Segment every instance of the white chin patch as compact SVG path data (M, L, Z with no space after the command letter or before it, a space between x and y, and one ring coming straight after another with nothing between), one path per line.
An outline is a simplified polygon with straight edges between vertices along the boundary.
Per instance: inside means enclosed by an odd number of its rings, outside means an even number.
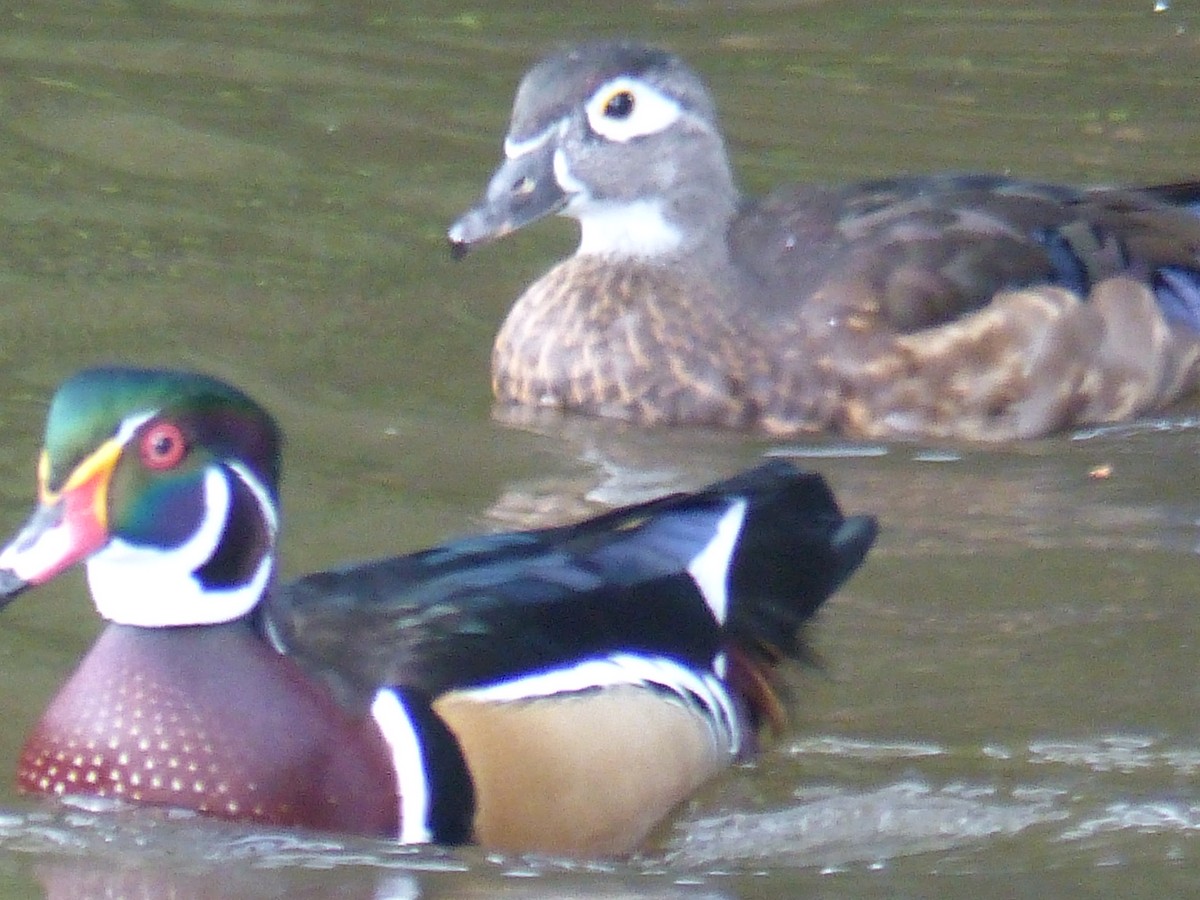
M559 214L579 220L582 235L576 255L600 255L649 258L668 255L677 251L683 242L683 233L665 216L661 199L646 199L623 202L594 199L586 184L572 173L565 152L559 147L552 156L555 181L570 200Z
M224 590L205 589L195 574L214 554L222 536L232 500L231 487L220 470L212 468L205 472L205 515L198 530L182 545L167 549L137 545L115 538L85 564L89 585L98 613L111 622L142 627L163 627L216 624L235 620L248 613L259 601L271 578L274 552L267 552L249 582ZM274 510L265 491L249 473L237 467L237 474L248 484L264 510L274 539Z
M577 255L618 256L648 258L669 255L678 250L683 242L682 231L665 217L662 202L656 199L646 199L627 202L594 200L585 185L572 175L562 150L557 150L554 159L555 180L571 199L560 214L579 220L581 233Z

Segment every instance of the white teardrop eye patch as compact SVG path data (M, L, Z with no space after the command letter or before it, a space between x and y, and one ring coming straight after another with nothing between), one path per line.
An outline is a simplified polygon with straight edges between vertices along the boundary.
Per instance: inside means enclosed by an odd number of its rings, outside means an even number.
M593 131L609 140L624 143L636 138L664 131L682 116L682 110L677 102L643 82L623 76L603 84L592 96L585 108L588 122Z

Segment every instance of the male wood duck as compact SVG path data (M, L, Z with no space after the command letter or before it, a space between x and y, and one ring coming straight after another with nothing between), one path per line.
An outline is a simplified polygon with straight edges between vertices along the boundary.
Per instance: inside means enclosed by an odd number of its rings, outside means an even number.
M19 756L19 788L51 795L86 794L194 810L222 818L396 837L403 842L478 842L498 849L597 854L628 852L692 790L753 747L758 730L782 717L775 664L802 651L798 629L861 562L875 536L874 519L843 516L823 479L776 460L702 490L614 510L576 525L469 538L410 555L323 572L275 587L281 437L270 415L239 390L200 374L107 367L80 373L62 385L51 403L38 473L39 506L23 530L0 552L0 603L84 561L93 601L108 626L37 724Z
M1086 423L1122 420L1162 407L1197 388L1200 369L1200 183L1132 190L1087 190L989 175L905 177L837 186L801 185L778 190L760 201L744 201L735 185L711 96L697 74L672 53L627 41L575 46L538 62L519 84L501 164L480 200L447 233L456 257L553 212L577 219L582 230L578 250L530 286L512 308L493 346L492 386L500 404L554 407L648 424L683 423L758 429L778 436L822 428L867 437L919 436L979 440L1027 438Z

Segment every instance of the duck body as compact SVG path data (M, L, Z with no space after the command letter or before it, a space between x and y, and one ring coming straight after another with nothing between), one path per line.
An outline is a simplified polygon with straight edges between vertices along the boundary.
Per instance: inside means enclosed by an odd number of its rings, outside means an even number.
M649 424L704 424L763 430L776 435L827 428L862 437L930 436L993 440L1036 436L1080 423L1119 420L1167 405L1195 388L1200 367L1200 185L1182 184L1137 190L1087 190L989 175L913 176L836 186L785 187L758 201L743 199L735 187L711 99L699 78L674 55L634 43L610 42L573 47L538 63L521 84L505 144L506 160L494 175L483 200L450 228L449 237L458 254L554 211L581 221L581 247L524 291L495 339L492 385L500 403L555 407Z
M136 803L191 808L211 816L276 825L299 825L333 831L381 834L399 833L395 775L388 746L369 717L349 713L287 657L279 655L250 628L240 623L163 629L109 624L28 737L17 767L17 784L22 791L60 795L90 793ZM322 723L321 729L295 727L298 723Z
M0 595L7 599L84 561L96 606L110 623L32 731L18 761L17 783L25 791L55 795L90 794L138 803L183 807L222 818L396 837L404 842L479 843L499 849L589 854L627 852L697 787L752 749L758 730L781 714L772 676L777 658L799 654L798 630L861 561L875 535L873 519L842 516L822 479L773 462L705 489L620 509L575 525L460 540L418 553L316 573L287 584L274 584L279 436L268 414L238 391L203 375L107 368L82 373L62 386L51 407L39 476L40 506L23 531L0 552Z

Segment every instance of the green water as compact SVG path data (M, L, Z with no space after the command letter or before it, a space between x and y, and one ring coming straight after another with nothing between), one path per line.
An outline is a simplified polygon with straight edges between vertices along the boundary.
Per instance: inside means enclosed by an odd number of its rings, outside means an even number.
M1077 440L1058 438L1012 448L777 446L743 436L692 431L639 432L608 423L507 424L491 420L487 373L491 337L513 297L574 242L570 223L551 221L453 264L443 230L475 198L496 161L516 79L545 48L586 36L637 35L682 51L711 80L743 183L754 192L793 179L838 179L947 168L1090 182L1168 182L1200 173L1194 110L1200 15L1186 3L1156 14L1150 2L971 3L745 2L493 4L145 0L89 4L25 3L0 6L0 228L0 424L0 522L15 528L32 501L32 469L47 397L64 375L99 360L201 367L241 384L276 411L287 432L285 571L420 547L453 533L562 519L726 474L767 452L792 452L829 475L848 509L878 513L886 529L866 568L823 614L813 638L826 669L798 678L794 724L755 766L737 769L688 807L642 860L588 864L436 854L142 816L59 810L0 793L0 897L680 897L1177 896L1192 888L1200 823L1196 592L1197 427L1185 416ZM0 771L98 627L78 575L17 602L1 619Z

